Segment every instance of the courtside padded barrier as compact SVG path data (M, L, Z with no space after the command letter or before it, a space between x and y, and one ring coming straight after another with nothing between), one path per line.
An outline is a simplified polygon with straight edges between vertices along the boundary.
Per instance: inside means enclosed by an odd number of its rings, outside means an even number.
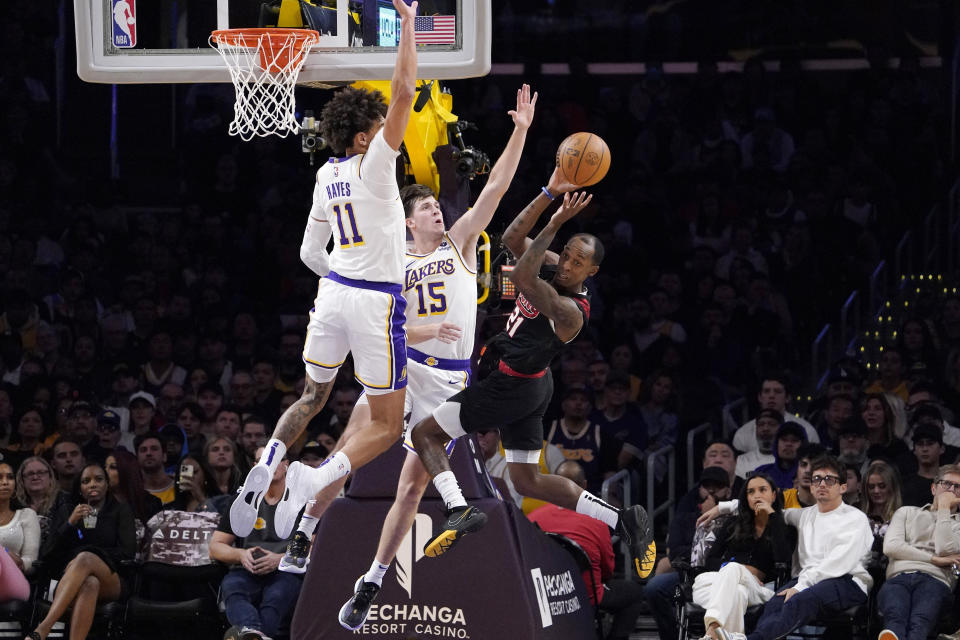
M490 517L483 530L467 536L446 554L436 559L423 556L423 548L440 530L445 518L440 500L425 498L375 601L365 624L355 634L340 627L337 617L340 608L351 594L355 582L369 567L377 546L381 527L393 498L358 498L349 496L335 501L320 522L292 624L291 640L370 638L393 640L448 638L487 640L495 638L522 638L526 640L567 640L593 637L593 613L580 572L571 556L548 538L512 504L488 497L471 500ZM387 453L358 472L356 480L375 486L378 482L362 476L373 473L393 480L394 489L402 456ZM468 448L459 443L460 455L453 458L453 467L461 483L469 484L468 479L483 477L476 473Z
M396 493L399 471L408 451L398 442L380 456L363 467L355 474L346 493L347 497L356 498L379 498L393 500ZM480 451L474 436L468 436L458 440L451 455L451 467L455 472L463 494L468 501L481 498L498 497L486 472ZM434 498L439 499L439 495L431 482L425 494L425 499Z

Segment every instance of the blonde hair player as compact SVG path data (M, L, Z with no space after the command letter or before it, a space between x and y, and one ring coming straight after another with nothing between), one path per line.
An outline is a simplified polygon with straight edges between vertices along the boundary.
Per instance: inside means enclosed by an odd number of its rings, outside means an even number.
M407 332L409 358L407 408L411 425L425 417L454 393L465 388L469 381L476 321L476 243L481 231L487 226L514 176L534 113L537 97L527 84L517 91L516 109L508 112L514 123L514 130L474 206L447 231L440 206L430 189L421 185L410 185L401 190L407 225L413 239L412 246L408 249L404 293L408 303ZM405 444L408 450L400 476L395 500L384 522L377 550L369 570L355 582L352 595L340 610L339 621L346 629L355 630L362 625L382 584L382 580L405 535L412 525L421 497L431 481L408 439ZM307 510L281 564L281 571L305 572L310 540L318 519L336 496L343 484L344 478L325 488ZM369 411L365 399L361 396L340 443L348 442L363 424Z
M321 278L303 352L307 377L303 394L281 417L258 463L252 468L230 510L230 525L236 536L248 536L256 521L259 504L286 450L325 405L339 368L352 351L356 378L364 386L370 404L369 428L361 429L344 448L327 459L317 470L297 464L287 472L285 495L276 509L276 533L282 538L288 536L297 515L306 500L324 486L362 466L387 449L401 435L406 382L405 302L403 295L405 244L404 216L395 175L395 163L407 127L415 95L417 57L413 30L418 2L392 1L402 23L389 107L381 94L348 87L335 94L322 110L320 132L336 154L345 153L345 157L331 159L316 173L312 204L299 256ZM332 235L334 247L329 257L325 249Z

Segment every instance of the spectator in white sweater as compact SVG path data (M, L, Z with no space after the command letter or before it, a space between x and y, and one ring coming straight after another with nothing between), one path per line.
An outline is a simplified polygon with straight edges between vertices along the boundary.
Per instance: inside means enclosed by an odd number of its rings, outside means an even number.
M0 559L0 602L17 599L26 600L29 595L29 589L24 574L30 571L33 562L37 559L40 543L40 529L38 520L34 511L28 508L19 508L14 499L16 484L14 470L9 464L0 463L0 547L4 548L6 553L0 550L4 557Z
M817 501L816 506L783 510L784 520L798 530L797 552L799 571L796 579L789 582L766 605L754 631L747 636L720 628L715 631L721 640L774 640L785 636L798 627L815 619L823 611L841 611L865 603L873 580L866 569L873 537L867 518L863 512L844 503L842 499L846 480L845 467L833 456L822 456L813 463L811 488Z
M905 506L895 512L886 533L883 549L889 560L885 582L879 593L877 602L884 628L878 640L925 640L937 624L941 607L952 603L952 591L957 581L952 568L960 565L960 516L957 509L960 504L960 465L945 465L939 469L931 485L932 503L923 507Z
M23 572L29 572L33 562L37 560L40 541L40 529L36 513L32 509L19 507L14 498L16 487L14 469L8 464L0 462L0 545L6 548L17 565Z

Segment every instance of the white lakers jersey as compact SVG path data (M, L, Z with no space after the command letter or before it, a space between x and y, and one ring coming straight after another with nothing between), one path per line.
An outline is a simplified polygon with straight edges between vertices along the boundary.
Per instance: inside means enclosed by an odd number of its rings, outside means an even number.
M448 235L444 234L441 244L430 254L422 255L407 252L405 279L403 294L407 301L406 323L408 327L431 323L450 322L462 328L461 338L451 344L432 339L412 346L426 354L440 358L467 360L472 356L477 311L476 304L477 295L476 272L466 267L460 248L456 247Z
M352 279L402 284L406 236L403 210L396 178L396 158L399 152L392 149L384 140L381 129L374 137L366 153L342 158L331 158L317 173L309 224L315 221L328 223L332 231L334 247L329 260L330 269L342 276Z

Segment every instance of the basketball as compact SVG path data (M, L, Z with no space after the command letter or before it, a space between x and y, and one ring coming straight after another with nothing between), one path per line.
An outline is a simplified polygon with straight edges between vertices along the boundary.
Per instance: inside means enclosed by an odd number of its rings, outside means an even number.
M556 163L566 181L581 186L589 186L597 183L605 176L609 168L611 160L609 148L603 139L594 134L586 132L581 132L570 135L562 141L557 152Z

